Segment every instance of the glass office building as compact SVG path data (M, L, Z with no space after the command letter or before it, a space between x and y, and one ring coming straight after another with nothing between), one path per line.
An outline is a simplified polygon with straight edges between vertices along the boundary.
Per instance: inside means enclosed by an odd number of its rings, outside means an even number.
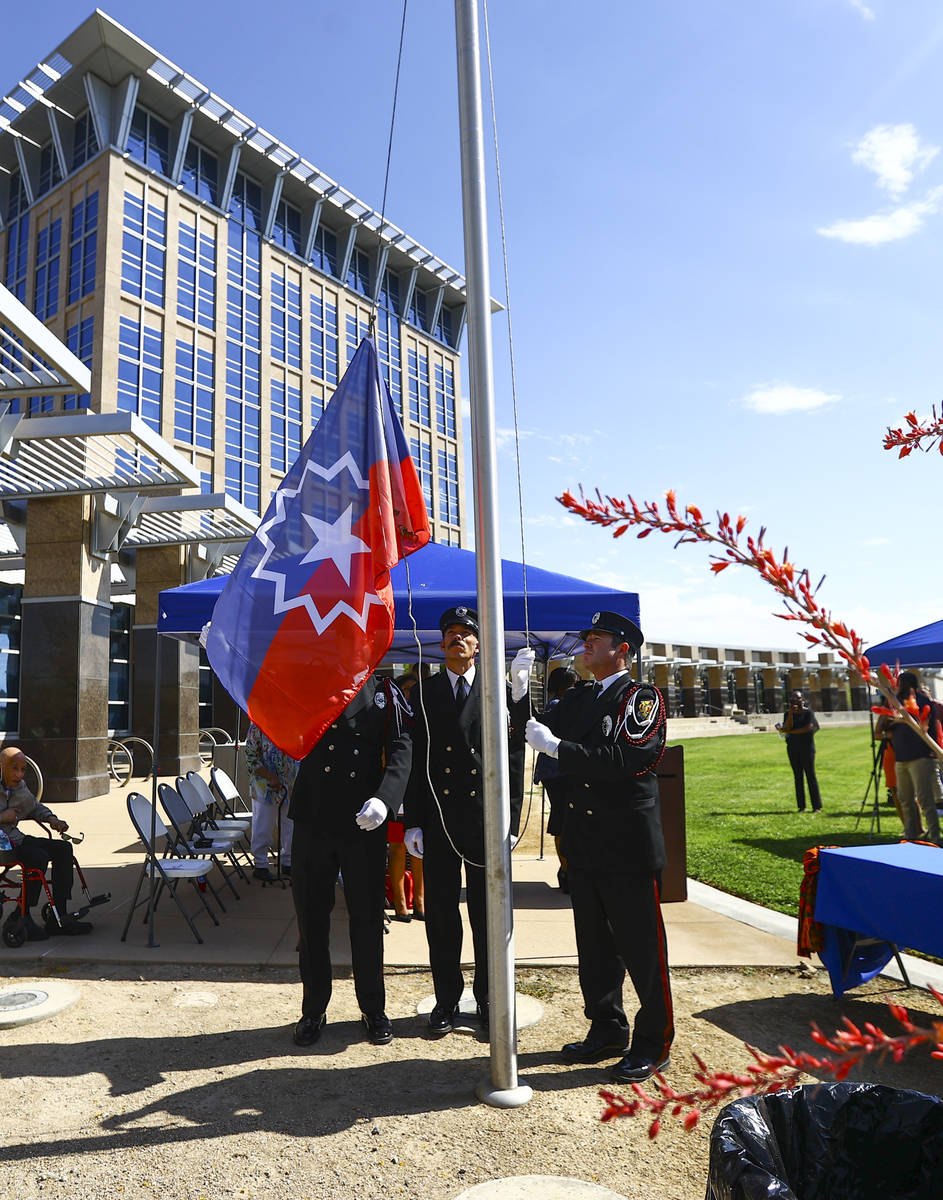
M458 354L465 320L464 281L457 272L193 77L101 12L95 12L38 66L29 67L0 104L0 280L92 369L90 394L25 395L13 403L29 416L80 411L135 413L198 469L205 493L225 493L258 515L312 430L376 312L376 340L380 359L419 471L436 540L457 546L466 542ZM132 652L111 656L109 718L133 726ZM17 730L16 670L0 676L0 714L6 734ZM141 616L125 612L112 616L112 640L131 639ZM121 566L141 602L132 555ZM5 603L11 622L17 610L16 581ZM181 548L180 579L188 575Z

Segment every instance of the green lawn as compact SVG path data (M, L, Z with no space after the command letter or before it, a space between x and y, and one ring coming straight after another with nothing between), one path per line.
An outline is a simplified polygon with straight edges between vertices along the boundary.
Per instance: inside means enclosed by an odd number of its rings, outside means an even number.
M803 856L807 849L818 844L847 846L899 840L901 829L895 810L883 803L884 787L879 790L881 835L870 836L873 790L868 795L868 808L855 828L870 775L872 758L869 726L821 730L816 736L816 769L825 811L813 816L809 808L802 814L796 808L792 773L788 762L785 742L773 733L682 740L684 753L688 875L729 893L791 915L797 915Z

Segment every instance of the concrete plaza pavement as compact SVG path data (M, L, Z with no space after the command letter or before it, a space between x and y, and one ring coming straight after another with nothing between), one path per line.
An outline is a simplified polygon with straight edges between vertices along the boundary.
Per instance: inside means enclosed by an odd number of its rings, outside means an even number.
M0 965L36 963L45 968L79 962L274 967L295 967L297 935L290 888L235 880L239 900L222 886L218 871L210 871L227 911L220 913L212 898L208 899L221 924L214 926L188 883L179 892L187 909L200 908L195 922L205 942L199 945L169 896L162 898L156 915L155 946L149 945L143 906L133 918L125 942L119 940L143 863L143 849L129 820L125 798L133 787L114 785L109 794L58 807L58 815L69 821L71 833L84 832L84 841L74 848L92 894L110 891L112 899L90 911L93 933L77 937L57 936L14 949L0 943ZM672 967L796 967L796 920L688 879L688 900L663 905ZM557 886L557 862L551 848L544 858L517 849L512 856L515 961L521 967L577 966L576 949L569 899ZM384 947L388 966L421 969L429 967L424 925L415 919L410 923L391 922ZM332 959L340 975L349 969L350 957L343 892L339 887L332 925ZM943 987L943 969L911 956L903 956L914 985ZM470 954L472 942L466 919L465 954ZM73 906L80 902L78 886L73 896ZM149 794L150 783L136 785ZM897 967L889 965L886 973L893 976Z

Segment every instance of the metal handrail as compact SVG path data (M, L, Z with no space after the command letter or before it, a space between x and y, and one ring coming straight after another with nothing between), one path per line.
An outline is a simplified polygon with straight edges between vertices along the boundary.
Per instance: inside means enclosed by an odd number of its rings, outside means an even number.
M152 773L155 760L154 748L145 739L134 736L129 736L119 739L115 738L109 740L108 749L108 771L116 781L123 784L134 775L134 752L129 748L132 743L142 745L151 758L147 768L142 774L142 778L146 778ZM115 766L115 757L121 750L128 756L129 768L127 775L121 778Z

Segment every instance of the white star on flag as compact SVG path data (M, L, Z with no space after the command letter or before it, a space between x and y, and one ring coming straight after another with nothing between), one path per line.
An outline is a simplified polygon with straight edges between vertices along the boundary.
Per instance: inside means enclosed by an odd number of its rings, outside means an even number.
M317 539L316 543L300 562L303 564L331 559L349 587L352 555L370 552L371 547L353 534L351 527L353 506L349 505L343 514L332 524L303 513L303 518L309 526Z

